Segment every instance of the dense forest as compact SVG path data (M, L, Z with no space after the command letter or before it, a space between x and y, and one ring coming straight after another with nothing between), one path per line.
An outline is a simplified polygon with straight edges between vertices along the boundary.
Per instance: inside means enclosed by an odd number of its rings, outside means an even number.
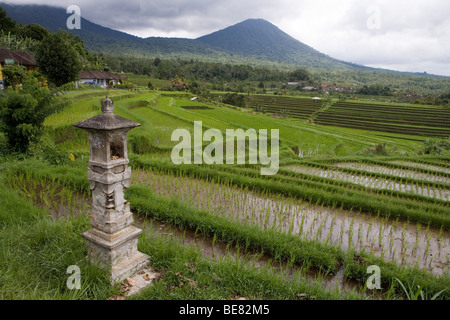
M254 67L247 65L237 65L220 63L206 62L195 60L183 60L179 59L163 60L159 58L152 59L138 58L120 56L100 55L101 59L104 59L108 66L114 70L119 70L136 74L168 80L173 78L177 75L182 78L192 80L213 81L231 81L235 80L248 81L303 81L306 83L313 83L313 77L308 71L301 69L290 71L282 71L273 69L258 67Z
M238 82L241 89L245 83L253 82L253 88L271 88L286 89L286 82L299 82L298 86L289 89L300 91L306 86L315 86L318 91L322 92L322 85L334 87L339 95L350 96L353 91L362 95L371 96L383 96L387 97L395 95L397 99L402 98L401 102L448 105L448 99L450 83L450 77L437 77L421 75L414 75L391 72L372 72L357 70L346 70L312 69L281 70L276 68L213 62L208 62L191 59L187 60L177 59L163 59L159 58L126 56L99 54L96 59L103 61L111 70L120 71L161 79L170 80L176 77L190 81L201 81L211 83L216 88L221 84L233 82ZM235 91L247 92L247 90L242 91L236 89Z

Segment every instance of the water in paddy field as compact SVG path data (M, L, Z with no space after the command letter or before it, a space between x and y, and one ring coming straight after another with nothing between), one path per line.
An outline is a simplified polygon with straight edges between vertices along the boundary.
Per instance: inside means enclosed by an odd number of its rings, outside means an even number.
M437 228L422 226L412 223L390 220L363 214L313 205L300 200L244 190L240 188L186 177L179 177L147 171L135 171L133 173L133 183L150 186L158 194L164 196L174 196L180 200L200 209L206 210L214 214L225 216L240 221L257 225L264 229L274 229L300 236L305 239L314 240L340 247L345 250L353 248L359 251L364 250L384 259L401 265L416 266L438 275L448 272L450 253L450 236L449 232Z
M212 213L223 215L242 221L259 225L262 229L274 228L280 231L298 235L302 238L315 240L338 246L345 250L351 247L358 251L363 249L387 260L409 266L414 264L437 275L448 273L449 261L450 236L448 232L433 228L417 227L417 225L373 217L346 211L311 205L298 200L247 191L234 187L188 178L134 170L133 175L133 182L150 186L159 194L165 196L174 196L201 209L206 209ZM336 275L320 275L314 270L304 270L299 266L275 265L271 257L254 254L218 242L214 243L211 238L201 236L190 230L182 230L135 214L136 225L144 229L150 227L162 236L174 237L185 245L201 248L202 256L217 259L230 255L236 258L241 258L258 268L264 265L268 265L288 279L300 276L314 282L319 279L320 284L329 289L339 288L339 290L349 291L360 288L357 283L343 278L341 272ZM49 215L55 218L63 218L75 215L89 215L92 198L84 194L72 191L70 197L62 187L51 187L41 184L25 184L26 188L36 204L49 210ZM49 187L52 191L49 195Z
M313 283L319 284L330 290L336 289L348 292L361 289L361 285L353 280L344 279L342 272L344 265L337 275L325 275L316 270L310 269L306 270L297 265L289 265L284 262L274 261L270 255L257 253L249 251L219 242L213 242L211 238L196 233L192 230L183 229L156 221L148 217L135 215L136 219L136 225L140 228L146 230L150 229L156 234L171 240L175 239L180 243L184 245L199 249L203 257L217 261L225 257L231 257L235 259L239 259L242 263L249 263L256 269L263 267L268 267L289 280L299 277L303 278ZM367 295L371 295L375 294L375 299L380 292L372 292L368 291Z
M364 175L345 172L337 170L295 165L286 167L284 168L286 169L305 174L346 182L357 184L369 188L389 190L421 195L427 197L434 198L446 201L450 201L450 186L447 188L437 188L426 185L422 185L411 182L399 182L391 179L387 179L380 177L373 177ZM450 179L439 176L424 174L421 177L428 177L432 176L434 180L429 180L429 181L449 183ZM351 166L351 164L346 164L345 168L364 170L359 166ZM379 173L376 168L369 167L365 167L367 172ZM401 177L408 177L412 177L412 173L408 176L403 172L400 172ZM418 179L416 176L412 178ZM388 171L392 174L394 172Z
M264 266L268 266L276 272L289 280L299 277L303 278L313 283L318 283L331 290L336 289L346 291L359 290L360 286L356 281L344 279L341 273L334 275L324 275L315 270L306 270L299 266L289 266L282 262L272 261L273 258L268 255L262 255L258 253L254 253L218 242L213 242L211 238L197 234L195 231L182 229L156 221L151 218L134 214L135 224L138 227L145 230L151 230L153 235L175 239L184 245L200 249L203 257L215 260L230 256L243 262L250 263L257 269ZM24 183L21 191L28 195L34 204L49 211L49 216L55 219L62 219L81 215L90 216L92 198L85 194L71 191L70 196L62 186L52 187L48 185L40 183ZM368 294L378 294L375 292L368 292Z
M385 174L394 176L398 177L402 177L420 180L450 184L450 178L445 176L429 173L425 173L412 170L395 168L387 167L379 165L366 164L358 163L346 162L348 163L339 163L333 165L339 168L344 168L361 170L373 173Z
M443 173L450 174L450 168L433 165L418 163L414 162L402 161L389 161L389 163L407 166L421 169L425 169Z

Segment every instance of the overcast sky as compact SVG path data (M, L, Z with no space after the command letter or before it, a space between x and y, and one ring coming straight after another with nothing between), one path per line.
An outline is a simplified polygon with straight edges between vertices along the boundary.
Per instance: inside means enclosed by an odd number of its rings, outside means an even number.
M168 0L113 0L103 1L81 0L44 0L40 1L18 0L2 0L2 2L17 4L48 4L66 8L70 5L78 5L84 18L98 24L142 37L156 36L194 38L211 33L250 18L262 18L272 23L295 38L316 49L334 58L365 65L403 71L422 72L450 76L450 0L346 0L342 1L330 0Z

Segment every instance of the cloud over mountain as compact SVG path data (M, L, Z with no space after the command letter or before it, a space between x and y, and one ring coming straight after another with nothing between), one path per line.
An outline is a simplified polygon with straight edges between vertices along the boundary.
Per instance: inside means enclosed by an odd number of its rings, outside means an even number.
M380 0L350 0L344 1L322 0L309 1L303 0L225 0L154 0L150 1L138 0L121 1L117 0L101 1L77 0L77 4L81 7L83 17L104 26L144 37L154 36L196 38L227 27L249 18L262 18L271 22L295 38L328 55L344 60L360 64L390 68L399 68L404 71L423 72L450 75L450 19L447 15L450 11L450 2L446 0L398 0L394 1ZM18 4L28 3L39 4L49 4L67 8L74 1L58 0L7 0L2 2ZM372 28L367 25L376 18L378 28Z

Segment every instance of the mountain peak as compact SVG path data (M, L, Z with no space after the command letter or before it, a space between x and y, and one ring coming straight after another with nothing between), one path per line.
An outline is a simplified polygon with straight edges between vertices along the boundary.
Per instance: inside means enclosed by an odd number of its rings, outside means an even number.
M230 54L240 56L249 57L254 59L293 64L304 67L316 67L338 69L345 69L362 68L359 66L334 59L320 52L292 37L267 20L261 19L248 19L234 25L202 37L195 39L217 50L225 51Z
M262 25L264 24L274 26L272 23L264 19L260 18L250 18L236 24L237 25L246 25L244 24L251 25Z
M234 37L234 41L245 41L251 40L261 42L263 38L272 37L270 38L282 36L283 38L288 37L295 40L289 36L277 27L271 23L263 19L248 19L241 22L210 34L199 38L197 40L211 44L215 44L219 45L222 40L233 40L229 37Z
M281 62L287 62L294 56L300 53L307 55L320 53L290 36L271 23L263 19L248 19L234 25L197 39L199 41L232 54L265 58L275 59Z

